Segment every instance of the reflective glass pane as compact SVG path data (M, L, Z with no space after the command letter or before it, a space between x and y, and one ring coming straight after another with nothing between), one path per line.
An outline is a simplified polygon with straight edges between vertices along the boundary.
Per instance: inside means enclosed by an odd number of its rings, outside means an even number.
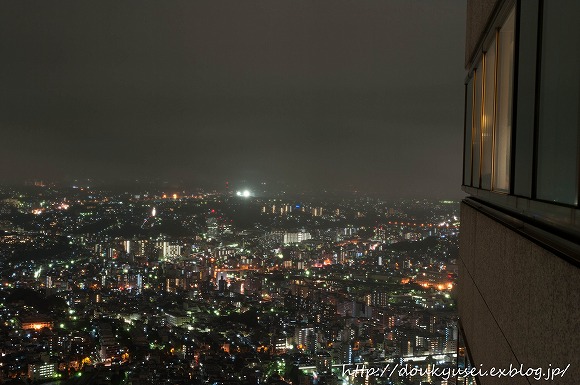
M484 56L484 78L482 128L482 146L483 150L481 162L482 163L481 188L491 190L492 159L493 149L494 109L495 89L496 42L494 40Z
M465 123L464 162L464 184L470 186L472 185L471 178L471 174L472 168L471 164L472 150L471 146L472 136L472 122L473 86L473 78L466 84L465 117Z
M479 69L474 72L475 89L474 92L473 115L473 125L472 134L473 138L472 143L472 152L473 156L472 169L472 179L474 187L479 187L480 171L481 135L481 114L482 88L482 76L480 76L480 71Z
M513 80L514 53L515 35L514 31L515 25L515 8L510 14L506 21L501 28L499 32L497 87L495 141L494 182L494 190L508 192L510 179L510 162L512 122Z
M580 2L553 0L544 2L541 54L540 110L538 140L537 198L567 204L577 204L578 164L578 133L580 126L578 108L580 104L580 26L577 19L580 12Z

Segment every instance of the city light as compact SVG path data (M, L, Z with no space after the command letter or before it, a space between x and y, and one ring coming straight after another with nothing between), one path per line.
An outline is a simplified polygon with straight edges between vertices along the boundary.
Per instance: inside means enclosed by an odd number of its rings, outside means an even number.
M26 348L32 339L62 348L55 354L65 356L69 345L83 359L69 364L77 377L87 365L102 363L96 372L129 360L128 340L138 341L146 356L134 365L146 372L155 369L154 361L177 370L166 373L169 380L203 382L205 374L200 369L203 360L196 359L177 368L170 356L189 356L197 347L189 344L198 332L222 343L204 348L218 366L231 364L221 353L233 355L243 352L251 360L248 365L266 380L277 372L284 379L293 371L288 360L280 359L261 363L259 355L265 353L277 356L291 351L305 362L316 361L307 374L312 380L313 370L340 364L337 359L359 360L375 351L390 360L392 352L373 342L385 337L402 347L401 355L448 355L452 361L457 341L448 341L428 323L432 312L455 308L452 292L457 274L451 256L458 243L458 227L436 226L437 222L448 224L457 214L457 205L442 212L431 212L432 204L416 219L393 222L386 203L359 200L326 201L320 198L299 198L257 197L248 188L236 191L232 200L229 191L194 196L183 192L183 198L160 199L160 194L123 204L125 196L103 191L100 200L75 202L66 192L55 192L54 201L71 204L66 211L46 201L36 220L41 235L17 231L0 240L0 246L9 251L21 244L26 246L19 255L26 256L29 249L41 249L63 239L72 248L62 256L33 259L20 258L19 263L5 266L0 275L7 292L24 286L50 298L56 294L61 307L58 313L42 313L43 301L10 303L0 307L4 325L13 332L12 342ZM413 331L408 334L377 335L371 325L381 325L377 330L392 330L397 323ZM380 223L368 228L358 225L361 211L377 217ZM368 330L362 339L352 329L351 320ZM397 209L403 219L416 208L399 204ZM144 230L133 225L143 221L143 212L154 225ZM453 325L453 311L442 317L439 326ZM419 317L407 321L408 306L412 306ZM406 246L404 253L392 252L392 245ZM343 325L337 334L328 333L335 325ZM249 374L239 370L234 376L239 379ZM43 329L56 330L54 339ZM425 334L418 343L413 333ZM22 210L30 216L32 208L24 206ZM181 338L182 345L168 346ZM102 316L116 313L119 318ZM54 373L54 365L46 370Z

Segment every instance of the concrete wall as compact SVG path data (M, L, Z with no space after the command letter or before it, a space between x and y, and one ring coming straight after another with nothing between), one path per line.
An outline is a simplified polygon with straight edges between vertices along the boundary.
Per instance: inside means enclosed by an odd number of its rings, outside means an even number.
M486 367L507 367L511 364L527 367L549 367L564 367L571 364L566 375L551 382L516 377L511 379L489 377L481 378L481 385L500 384L520 385L542 383L563 385L580 383L580 283L580 269L559 258L531 241L462 202L461 211L461 222L458 301L460 317L475 366L482 364Z

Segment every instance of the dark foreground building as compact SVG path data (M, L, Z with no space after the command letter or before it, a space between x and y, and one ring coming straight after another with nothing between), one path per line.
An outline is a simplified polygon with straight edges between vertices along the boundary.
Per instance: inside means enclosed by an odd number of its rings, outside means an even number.
M513 378L479 377L479 384L531 384L535 383L580 384L580 198L580 0L469 0L467 17L465 127L463 189L468 195L462 203L461 225L459 302L461 325L467 352L473 365L487 368L517 366L543 368L570 366L564 376L549 381L517 376Z

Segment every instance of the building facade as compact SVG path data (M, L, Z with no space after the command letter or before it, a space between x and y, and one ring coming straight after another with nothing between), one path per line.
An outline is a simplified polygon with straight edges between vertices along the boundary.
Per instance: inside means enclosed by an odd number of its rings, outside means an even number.
M461 331L467 353L474 366L509 368L510 364L516 367L534 368L569 367L564 375L553 379L554 384L580 384L580 359L576 350L580 343L580 73L580 2L576 0L469 0L467 10L465 110L463 189L468 196L462 201L458 297ZM533 376L505 379L483 375L476 380L481 384L525 384L540 383Z

